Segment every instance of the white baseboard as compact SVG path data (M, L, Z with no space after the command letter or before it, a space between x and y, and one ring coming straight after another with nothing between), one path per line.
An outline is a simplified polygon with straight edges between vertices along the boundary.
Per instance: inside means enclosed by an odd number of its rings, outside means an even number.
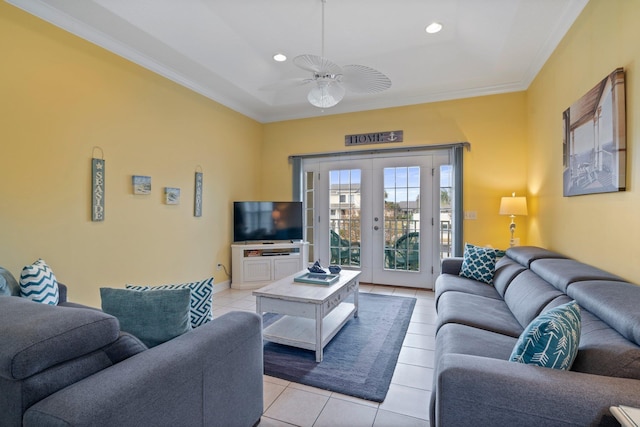
M213 293L215 294L219 292L223 291L230 288L230 280L225 280L227 281L216 283L214 284L213 289Z

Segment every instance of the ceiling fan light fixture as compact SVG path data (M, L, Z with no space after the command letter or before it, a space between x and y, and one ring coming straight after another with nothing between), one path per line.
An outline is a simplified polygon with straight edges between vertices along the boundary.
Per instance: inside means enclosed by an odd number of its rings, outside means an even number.
M287 56L281 53L276 53L275 55L274 53L273 59L277 62L283 62L287 60Z
M426 27L425 31L430 34L434 34L439 32L442 30L443 26L441 23L437 22L433 22Z
M345 94L345 88L336 82L326 81L317 81L317 85L309 91L307 98L312 105L319 108L329 108L338 104L343 98Z
M307 99L310 104L318 108L324 109L333 107L341 101L347 91L360 94L371 94L381 92L391 87L391 80L384 74L372 68L361 65L346 65L342 67L331 61L324 56L325 30L325 6L326 0L319 0L322 4L322 20L321 55L307 54L298 55L292 59L293 65L311 73L310 78L304 78L290 79L289 86L298 86L310 84L311 88L307 95ZM279 85L270 85L275 88Z

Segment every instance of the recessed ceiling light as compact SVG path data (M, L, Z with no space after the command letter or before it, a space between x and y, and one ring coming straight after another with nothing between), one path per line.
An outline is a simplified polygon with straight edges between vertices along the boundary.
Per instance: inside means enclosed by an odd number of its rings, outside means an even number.
M443 25L437 22L433 22L426 27L426 32L430 34L434 34L437 33L442 30L443 26Z
M281 53L278 53L273 56L273 59L278 62L282 62L286 61L287 58L286 55L285 55Z

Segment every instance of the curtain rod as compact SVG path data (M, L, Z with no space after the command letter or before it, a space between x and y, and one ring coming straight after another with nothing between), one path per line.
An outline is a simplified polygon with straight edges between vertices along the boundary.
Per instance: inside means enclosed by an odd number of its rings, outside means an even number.
M446 148L463 147L470 151L472 145L468 142L457 142L455 143L448 143L428 145L410 146L402 147L384 148L360 150L342 151L319 153L314 153L295 155L289 156L289 160L300 159L320 158L325 157L333 157L349 155L364 155L405 152L418 151L433 150Z

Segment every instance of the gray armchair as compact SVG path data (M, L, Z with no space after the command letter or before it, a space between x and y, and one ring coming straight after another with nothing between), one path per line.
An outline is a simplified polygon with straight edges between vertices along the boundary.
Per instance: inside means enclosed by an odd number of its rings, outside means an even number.
M117 319L97 309L69 307L65 297L61 306L39 304L19 297L0 297L0 395L0 426L136 426L238 426L249 427L259 422L263 409L263 372L261 318L252 312L232 312L149 350L133 336L120 332Z

